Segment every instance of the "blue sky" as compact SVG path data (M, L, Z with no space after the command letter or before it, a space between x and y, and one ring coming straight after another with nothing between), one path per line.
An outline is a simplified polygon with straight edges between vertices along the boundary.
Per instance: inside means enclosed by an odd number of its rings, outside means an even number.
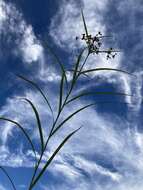
M72 190L109 190L113 189L120 190L143 190L143 139L142 116L143 112L142 105L143 53L142 55L143 43L142 35L143 31L142 15L143 17L143 4L142 0L100 0L68 0L54 0L35 0L22 1L10 0L0 0L0 116L4 116L20 122L29 133L37 149L37 156L39 153L39 137L34 118L34 114L29 106L19 99L21 97L27 97L36 105L39 111L43 126L45 138L48 134L51 122L51 117L50 112L40 95L36 90L17 78L15 74L21 74L37 82L47 94L55 112L58 98L58 87L60 80L60 70L48 52L43 42L47 41L61 59L66 68L71 68L78 50L84 45L82 41L76 41L75 37L84 33L84 29L80 13L80 7L82 7L84 12L89 32L94 35L99 31L106 35L113 35L113 39L104 41L105 48L111 46L122 51L112 60L106 60L106 55L91 55L88 60L86 65L86 69L90 69L100 67L106 67L125 70L134 74L137 77L132 77L119 73L103 71L90 75L90 79L81 78L79 85L75 90L75 94L85 89L96 91L109 91L120 92L134 95L125 97L106 96L82 98L66 108L61 119L75 110L89 103L101 100L110 100L124 102L129 104L121 104L114 103L106 105L100 104L94 107L91 107L79 114L67 123L64 129L59 132L51 141L43 158L41 168L49 156L66 135L71 131L83 125L84 126L65 146L60 152L38 184L35 190ZM0 121L0 165L6 168L10 175L14 180L18 190L26 190L33 170L33 154L30 146L19 130L12 124ZM0 171L0 190L8 190L12 189L10 184L4 174ZM69 71L67 79L71 80L71 74Z

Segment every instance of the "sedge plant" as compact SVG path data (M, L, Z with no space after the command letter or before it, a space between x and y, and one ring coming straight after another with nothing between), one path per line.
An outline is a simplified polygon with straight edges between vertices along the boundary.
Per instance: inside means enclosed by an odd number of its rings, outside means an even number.
M101 50L102 38L111 36L103 36L100 31L96 36L92 37L88 32L84 16L83 11L81 11L82 19L85 31L85 34L83 34L81 40L84 40L86 45L81 51L77 57L77 59L74 64L71 70L66 70L65 67L59 58L51 48L46 44L46 46L55 59L55 61L59 66L61 70L61 77L59 85L59 94L58 108L56 113L54 113L53 108L48 97L44 93L40 86L30 79L26 77L21 75L16 75L21 79L30 85L38 91L41 95L47 105L47 107L50 111L52 120L53 120L50 130L48 137L44 139L43 128L42 123L39 114L39 112L36 107L30 99L26 98L21 98L25 101L30 105L34 113L37 124L38 131L39 133L39 137L40 157L37 157L36 152L37 152L34 144L31 138L26 130L21 124L14 120L9 118L4 117L0 117L0 120L6 121L11 123L18 127L28 141L35 156L35 161L33 169L33 173L29 185L28 190L33 190L36 186L45 172L46 172L48 167L61 149L69 140L71 137L81 129L81 127L77 128L72 132L68 134L54 151L50 157L47 157L47 161L41 169L41 165L44 154L47 149L49 142L60 130L60 129L64 127L66 122L76 115L89 107L93 106L97 104L97 102L90 103L78 109L65 118L61 121L61 117L64 110L68 105L74 103L74 101L86 96L93 95L93 96L100 95L107 95L128 96L132 95L119 92L103 91L91 91L93 92L85 91L81 91L80 93L73 96L72 95L74 91L75 87L82 76L87 76L91 73L93 73L101 71L105 71L109 72L111 71L118 72L129 75L133 75L126 71L118 69L108 68L100 68L86 69L85 66L90 55L93 54L96 56L101 53L105 53L108 59L114 58L118 51L111 48L105 50ZM11 183L13 189L15 190L17 189L12 179L9 175L7 171L1 165L0 169L5 173ZM71 73L72 79L69 81L67 77L67 71ZM99 103L110 103L110 101L103 101ZM83 54L84 56L86 51L87 54L83 62ZM77 41L80 37L76 37ZM59 119L61 122L59 124Z

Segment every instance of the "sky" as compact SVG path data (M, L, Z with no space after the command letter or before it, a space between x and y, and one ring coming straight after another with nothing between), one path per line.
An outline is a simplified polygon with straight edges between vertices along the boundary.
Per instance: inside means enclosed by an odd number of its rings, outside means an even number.
M40 151L39 146L40 141L35 119L34 115L30 106L23 101L21 101L21 97L25 97L31 100L38 109L42 123L45 140L48 135L52 120L51 114L48 107L38 91L34 88L18 78L17 74L22 75L38 83L47 96L53 108L55 115L57 110L59 88L61 77L60 69L46 47L45 42L51 47L60 59L67 70L72 68L80 49L85 45L82 40L76 40L76 36L80 37L85 32L81 16L81 7L83 9L89 33L93 35L100 31L105 35L111 35L114 37L103 40L104 48L112 47L121 51L114 59L108 60L104 54L90 56L85 65L85 69L102 68L106 67L116 69L121 69L133 74L135 76L130 76L122 73L107 71L102 71L90 74L88 78L82 77L74 91L73 96L84 90L93 91L107 91L118 92L133 95L131 96L89 96L85 98L81 98L73 103L69 104L61 116L61 120L72 113L79 108L94 102L105 101L113 101L109 104L98 104L79 113L68 122L50 142L48 147L43 157L41 168L46 162L49 156L66 136L72 131L83 126L65 145L55 158L40 181L34 189L37 190L72 190L109 190L113 189L120 190L143 190L143 136L142 117L143 111L142 107L143 67L143 38L142 40L143 26L142 20L143 12L143 0L100 0L102 1L94 0L30 0L26 1L8 0L0 0L0 117L6 117L14 120L20 123L29 134L36 148L38 156ZM32 150L26 139L18 128L8 122L0 121L0 165L6 169L13 180L18 190L27 190L33 170L34 158ZM0 171L0 190L12 190L11 185L2 171ZM72 73L68 71L68 81L70 82Z

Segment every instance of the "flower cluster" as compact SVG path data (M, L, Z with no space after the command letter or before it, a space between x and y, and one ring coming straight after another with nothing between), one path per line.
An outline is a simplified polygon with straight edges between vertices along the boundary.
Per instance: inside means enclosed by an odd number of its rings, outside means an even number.
M111 36L105 36L101 34L103 33L99 32L94 36L93 37L90 33L90 35L86 34L82 34L81 40L84 40L87 46L89 53L90 54L94 53L93 54L105 53L106 55L107 60L112 58L116 58L115 57L119 51L117 51L112 48L110 48L106 50L101 50L102 43L102 39L104 38L113 37ZM76 39L79 39L77 36Z

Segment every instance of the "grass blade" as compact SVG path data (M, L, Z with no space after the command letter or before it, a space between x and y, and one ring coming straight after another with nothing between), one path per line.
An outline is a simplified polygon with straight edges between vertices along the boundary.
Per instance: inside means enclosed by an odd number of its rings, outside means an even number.
M44 44L48 50L51 54L52 56L53 54L53 56L58 64L59 64L61 70L64 75L66 83L68 86L68 82L65 69L60 59L59 58L49 45L45 42L44 43Z
M84 15L83 10L81 10L82 18L84 26L85 31L86 33L87 38L88 36L88 32L86 24Z
M41 151L45 150L44 149L44 138L41 124L40 118L37 110L33 103L28 99L26 98L21 98L24 100L29 103L33 110L34 111L37 122L37 124L39 132L41 144Z
M85 50L85 47L80 53L76 62L75 67L73 74L73 77L71 87L73 88L74 85L76 81L77 71L79 74L78 70L78 66L79 68L80 61Z
M16 190L16 186L15 186L13 181L6 170L1 166L0 167L0 168L7 177L9 180L14 190Z
M60 86L60 91L59 104L59 114L62 106L63 95L64 85L64 76L65 78L64 74L63 72L61 79Z
M57 154L68 140L78 131L79 131L81 127L80 128L74 131L67 136L58 147L54 152L45 165L37 177L34 181L32 185L32 187L35 186L35 185L43 174L49 165L55 157Z
M81 72L80 74L85 74L98 71L114 71L119 72L130 75L134 76L136 75L133 75L133 74L123 70L110 68L95 68L97 69L92 69L86 70Z
M115 104L120 103L128 104L130 103L121 102L117 101L119 102L107 101L101 101L103 102L98 102L90 104L87 105L77 110L70 115L60 123L57 127L56 129L55 127L55 131L54 129L51 135L52 137L65 123L78 113L87 108L98 104L101 103L99 104L103 103L101 104L112 103L117 103Z
M124 96L133 96L128 94L116 92L84 92L76 96L68 101L67 102L66 104L68 104L73 101L81 97L91 95L111 95Z
M96 105L94 104L89 104L77 110L66 118L66 119L59 124L57 128L55 128L55 131L54 129L51 135L52 136L62 127L64 123L65 123L69 120L75 115L85 109L93 105Z
M90 79L92 78L87 74L82 73L84 76ZM74 71L73 69L71 69L67 71L71 72L75 72ZM78 74L80 73L79 69L78 72L77 70Z
M68 96L69 97L71 93L78 78L80 71L79 73L78 70L78 69L82 55L86 48L84 48L79 55L76 63L75 64L75 69L72 71L74 72L73 75L70 88L68 93L67 93L66 97L64 101L64 105L65 105L67 100L68 100ZM77 71L78 73L77 75Z
M20 75L17 75L19 78L27 82L33 86L38 90L45 100L52 114L53 120L54 122L54 114L51 106L49 101L41 89L37 84L30 80Z
M8 122L12 123L18 127L20 130L21 128L21 130L27 139L30 144L32 149L35 156L36 163L37 161L36 152L33 144L29 136L23 127L17 122L10 119L4 117L0 117L0 120L8 121Z
M88 53L80 69L78 73L78 77L79 76L85 65L90 54L91 53ZM85 73L84 75L86 75Z

